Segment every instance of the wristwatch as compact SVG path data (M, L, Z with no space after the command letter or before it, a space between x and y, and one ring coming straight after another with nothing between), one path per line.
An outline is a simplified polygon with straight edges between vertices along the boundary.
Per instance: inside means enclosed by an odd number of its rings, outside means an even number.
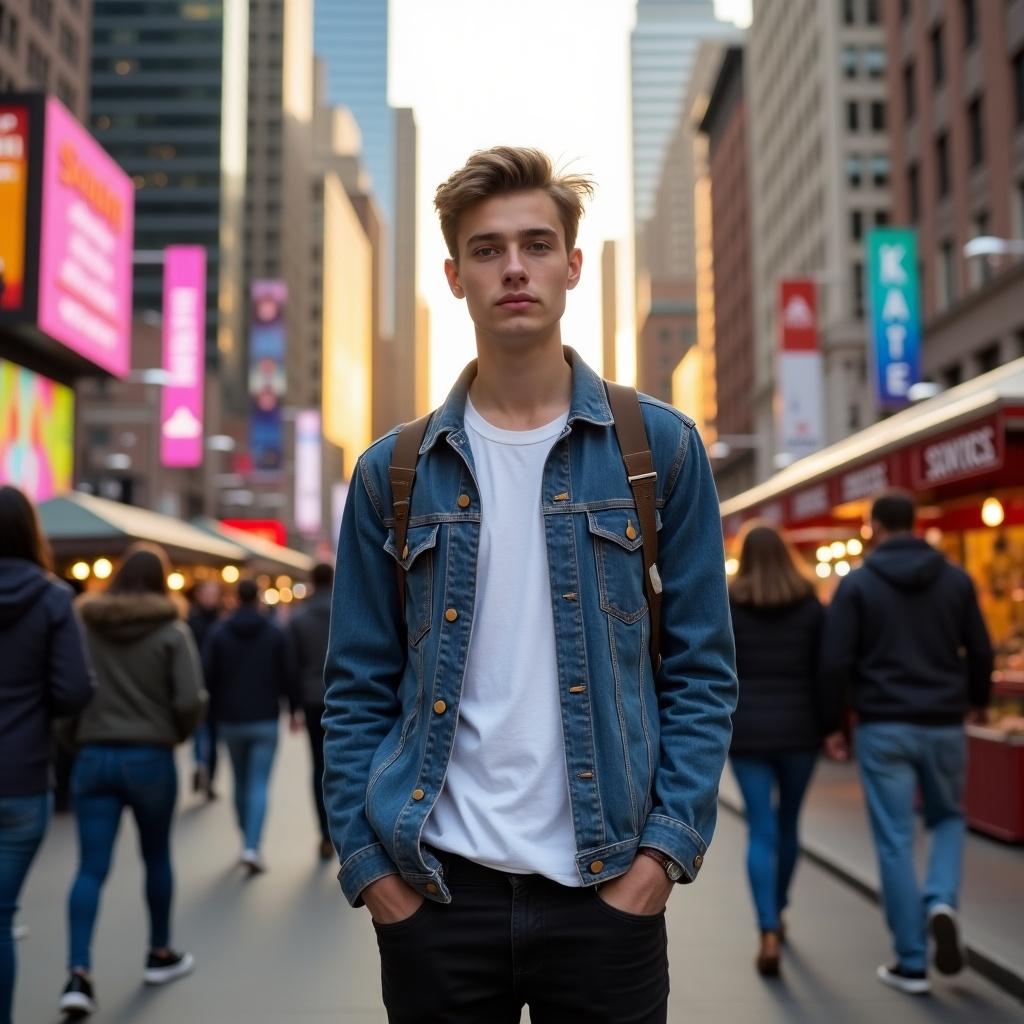
M683 877L683 871L680 865L675 861L659 850L648 847L640 847L637 852L654 860L660 864L668 877L673 882L679 882Z

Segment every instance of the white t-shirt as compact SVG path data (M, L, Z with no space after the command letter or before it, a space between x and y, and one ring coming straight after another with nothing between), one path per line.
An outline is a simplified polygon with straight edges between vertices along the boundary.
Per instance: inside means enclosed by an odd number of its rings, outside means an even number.
M544 462L567 421L568 413L537 429L522 431L501 430L484 420L467 399L465 422L481 493L481 524L475 616L454 744L445 784L423 830L423 840L436 848L508 873L537 873L569 886L581 885L575 866L576 847L569 798L558 691L555 637L541 496Z

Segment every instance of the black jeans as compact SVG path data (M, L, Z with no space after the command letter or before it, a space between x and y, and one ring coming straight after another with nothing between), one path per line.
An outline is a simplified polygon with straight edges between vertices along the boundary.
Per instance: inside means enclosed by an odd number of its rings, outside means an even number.
M306 705L304 709L304 717L309 738L312 757L312 790L320 829L321 839L329 842L330 838L323 792L323 779L325 768L323 747L324 741L324 731L321 724L321 719L324 712L324 705Z
M532 1024L665 1024L669 986L665 915L640 916L624 913L605 903L593 888L568 888L536 875L508 875L441 852L445 878L452 893L453 903L444 905L428 900L409 918L392 925L375 925L381 958L383 996L391 1024L511 1024L520 1021L522 1006L529 1005Z

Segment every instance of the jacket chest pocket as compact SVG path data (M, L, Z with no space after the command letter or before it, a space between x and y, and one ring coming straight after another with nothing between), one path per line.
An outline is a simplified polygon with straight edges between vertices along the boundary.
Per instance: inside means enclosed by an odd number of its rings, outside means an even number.
M409 527L403 552L396 551L394 529L389 530L388 538L384 546L385 550L405 571L405 616L409 642L414 646L419 643L429 630L431 619L435 552L440 524Z
M634 508L622 508L588 512L587 517L594 550L601 606L605 612L627 623L638 622L648 611L643 579L644 568L640 525ZM657 523L660 529L660 513Z

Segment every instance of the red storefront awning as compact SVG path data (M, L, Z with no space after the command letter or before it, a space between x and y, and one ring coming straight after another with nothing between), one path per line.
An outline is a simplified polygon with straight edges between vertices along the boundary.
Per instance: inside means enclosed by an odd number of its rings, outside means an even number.
M721 504L725 536L733 536L745 520L758 517L791 529L818 526L861 516L864 502L890 487L902 487L922 497L926 502L940 502L984 491L1024 486L1024 357L897 414L786 468L765 482Z

